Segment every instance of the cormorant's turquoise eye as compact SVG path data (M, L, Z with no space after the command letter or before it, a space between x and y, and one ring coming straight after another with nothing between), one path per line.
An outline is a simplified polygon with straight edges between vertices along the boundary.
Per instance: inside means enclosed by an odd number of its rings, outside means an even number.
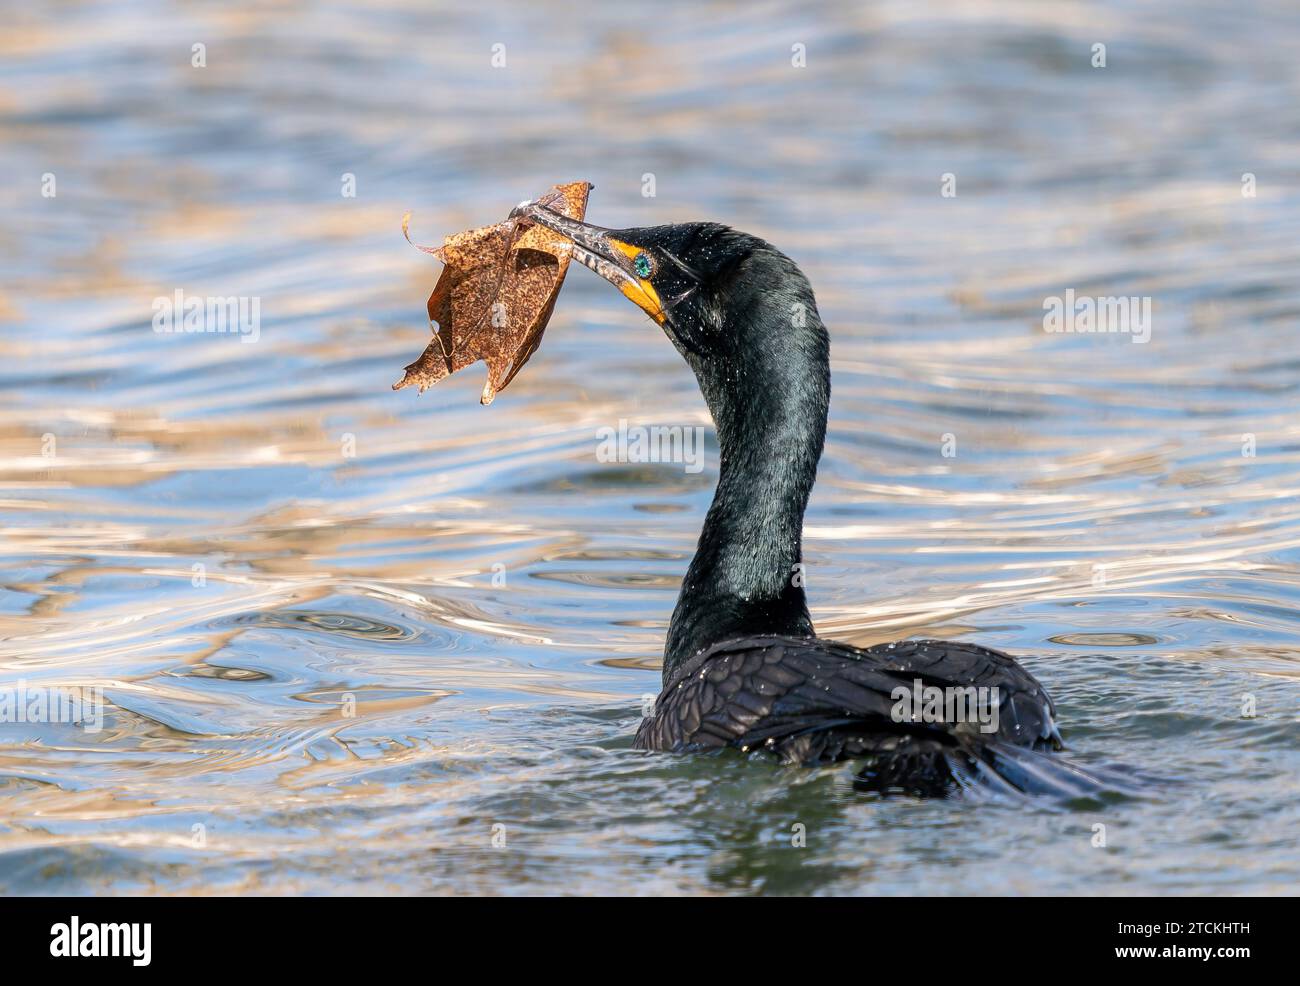
M633 267L638 276L644 278L648 278L651 274L653 270L653 265L649 256L644 252L639 252L633 260Z

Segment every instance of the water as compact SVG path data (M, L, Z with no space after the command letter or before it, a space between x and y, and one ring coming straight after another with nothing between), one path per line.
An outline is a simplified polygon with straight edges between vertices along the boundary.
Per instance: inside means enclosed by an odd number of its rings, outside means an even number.
M1290 3L1228 4L845 4L815 15L787 5L490 6L115 3L15 8L0 42L0 318L0 630L4 684L102 686L108 707L99 734L67 724L0 723L0 888L9 893L1289 893L1299 870L1300 334L1299 16ZM966 638L1016 653L1055 696L1072 754L1085 763L1119 762L1172 779L1149 799L1015 805L872 798L852 792L845 769L806 771L733 756L678 758L630 750L643 695L657 691L663 632L717 472L711 431L704 468L597 461L598 427L709 423L690 374L658 330L587 270L572 270L541 351L491 408L478 407L479 367L420 396L388 389L429 338L422 308L439 266L401 239L403 211L420 241L500 218L513 202L575 178L594 181L589 218L611 226L714 217L772 239L805 268L833 334L834 390L827 450L807 521L808 590L820 632L863 645L913 635ZM1152 297L1151 341L1043 332L1043 300L1065 292ZM261 338L154 334L152 301L184 293L261 298Z

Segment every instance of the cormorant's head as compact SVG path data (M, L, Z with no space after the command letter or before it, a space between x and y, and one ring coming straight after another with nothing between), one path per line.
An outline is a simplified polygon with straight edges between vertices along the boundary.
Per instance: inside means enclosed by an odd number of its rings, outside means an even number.
M573 220L536 203L524 203L511 214L547 227L572 241L574 258L610 282L660 326L698 373L730 367L754 353L825 350L825 335L808 281L795 264L765 241L718 223L698 222L629 229L608 229Z

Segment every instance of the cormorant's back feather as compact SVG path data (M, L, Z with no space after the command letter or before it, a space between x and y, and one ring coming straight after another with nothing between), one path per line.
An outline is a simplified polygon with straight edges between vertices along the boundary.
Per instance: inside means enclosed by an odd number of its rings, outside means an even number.
M1060 748L1052 701L1036 680L1007 654L966 643L930 640L906 641L864 649L817 638L764 636L723 641L682 664L666 683L653 712L638 730L636 745L644 749L679 752L724 747L766 751L784 762L814 765L844 760L862 760L854 785L871 790L935 796L956 788L1078 796L1095 793L1108 785L1067 760L1037 753ZM941 688L997 688L997 731L984 732L980 722L902 722L893 714L898 686L911 690L915 681Z

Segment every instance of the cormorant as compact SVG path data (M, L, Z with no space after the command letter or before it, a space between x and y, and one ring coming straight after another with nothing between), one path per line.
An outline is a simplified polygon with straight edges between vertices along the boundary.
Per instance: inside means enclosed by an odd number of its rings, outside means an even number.
M711 221L613 230L575 221L534 202L518 205L511 217L544 225L572 240L574 258L609 281L661 326L693 371L716 426L720 455L719 482L671 619L664 655L662 692L635 737L638 749L681 752L723 747L768 751L785 763L822 764L842 760L861 761L854 786L884 792L939 795L957 788L1076 795L1098 790L1098 778L1045 751L1061 749L1052 701L1037 680L1005 653L968 643L913 639L864 649L816 637L802 586L801 526L824 443L830 395L829 340L809 282L795 263L764 240Z

